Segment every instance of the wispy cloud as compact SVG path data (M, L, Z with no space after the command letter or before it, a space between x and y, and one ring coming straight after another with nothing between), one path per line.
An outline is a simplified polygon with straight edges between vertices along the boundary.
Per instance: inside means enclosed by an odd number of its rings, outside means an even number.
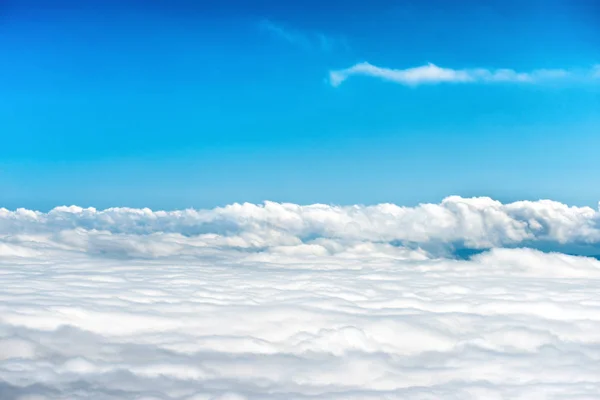
M260 24L261 28L275 36L286 41L291 44L299 46L304 48L308 48L312 47L311 43L307 36L301 32L296 30L291 29L275 23L269 20L263 20Z
M368 76L408 86L415 86L425 84L454 83L477 83L500 82L523 83L536 83L546 81L552 81L570 78L586 79L600 77L600 66L596 67L590 71L581 73L563 69L539 69L526 72L521 72L510 69L487 69L483 68L469 69L461 69L443 68L431 63L421 66L404 69L394 69L375 66L366 61L345 69L330 71L329 76L331 85L336 87L352 76Z
M325 52L329 52L338 49L348 49L347 41L342 37L329 35L321 32L307 31L301 31L266 19L259 22L259 27L263 30L278 38L287 42L292 45L300 47L306 50L317 50Z

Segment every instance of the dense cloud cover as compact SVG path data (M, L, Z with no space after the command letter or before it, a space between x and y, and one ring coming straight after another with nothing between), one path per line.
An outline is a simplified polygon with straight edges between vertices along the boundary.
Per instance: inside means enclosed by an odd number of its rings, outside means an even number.
M282 246L308 246L319 254L336 252L336 244L344 248L350 243L363 242L401 245L432 251L461 248L484 249L494 247L524 246L531 247L584 247L593 252L600 247L600 211L587 207L572 207L553 201L523 201L505 204L486 198L467 199L454 196L445 199L439 204L425 204L414 207L402 207L391 204L340 207L325 205L300 206L295 204L267 202L263 205L247 204L236 204L210 210L154 211L147 209L114 208L101 211L91 208L59 207L45 213L22 209L14 211L0 209L0 236L6 252L26 252L50 246L64 250L154 257L159 256L203 253L206 247L228 247L258 250Z
M47 213L0 210L0 399L8 399L400 399L595 399L600 391L600 262L593 258L543 252L529 247L564 246L592 251L600 244L600 217L598 211L547 201L504 204L486 198L470 199L451 197L441 203L405 208L389 204L367 207L300 206L291 204L235 205L215 209L167 212L131 209L96 210L62 206ZM455 258L452 248L490 249L465 260Z

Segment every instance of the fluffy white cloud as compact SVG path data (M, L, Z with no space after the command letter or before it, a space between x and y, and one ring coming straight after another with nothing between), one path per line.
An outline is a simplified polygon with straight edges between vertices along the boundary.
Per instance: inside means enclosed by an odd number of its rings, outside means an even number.
M443 68L431 63L418 67L403 69L394 69L375 66L367 62L363 62L345 69L329 71L330 83L334 86L338 86L351 76L368 76L409 86L414 86L423 84L446 83L508 82L519 82L532 83L550 80L562 79L574 76L573 72L562 69L541 69L528 72L519 72L512 69L497 69L493 70L480 68L476 69L459 69Z
M572 207L556 202L546 200L534 202L526 201L504 204L489 198L464 198L453 196L445 199L439 204L423 204L416 207L402 207L392 204L383 204L372 206L344 206L314 205L302 206L288 203L236 204L210 210L154 211L147 209L116 208L104 210L74 207L58 207L46 213L21 209L14 211L0 209L0 241L5 247L4 251L25 252L52 247L74 251L131 254L137 256L147 252L149 256L202 252L205 248L226 247L257 250L278 246L308 245L321 248L329 253L337 251L334 242L344 248L349 244L363 242L403 245L434 251L462 248L486 249L491 247L524 246L537 247L545 249L586 247L593 252L600 247L600 211L587 207Z
M600 392L599 351L600 311L600 262L594 259L522 248L495 248L463 261L446 257L435 248L455 241L481 247L549 243L599 243L599 211L547 201L504 204L486 198L470 199L451 197L440 203L408 208L391 205L338 207L267 203L263 205L239 204L216 209L166 212L134 209L99 210L63 207L46 212L0 210L0 399L186 399L439 399L593 398ZM411 241L409 248L394 241Z

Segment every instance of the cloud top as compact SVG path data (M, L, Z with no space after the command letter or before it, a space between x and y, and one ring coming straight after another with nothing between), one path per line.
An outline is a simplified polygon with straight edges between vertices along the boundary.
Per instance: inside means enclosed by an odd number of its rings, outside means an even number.
M489 198L463 198L452 195L438 204L424 204L414 207L403 207L392 204L382 204L371 206L336 206L319 204L303 206L289 203L235 204L208 210L153 211L148 209L114 208L103 210L74 207L58 207L47 213L23 209L12 211L0 208L0 243L36 248L42 240L46 246L66 246L78 251L89 252L93 243L107 251L133 251L124 248L127 236L133 238L135 254L152 248L151 242L155 241L168 253L166 243L171 243L173 251L193 251L208 246L222 246L257 250L279 246L322 246L322 241L335 242L342 246L357 242L385 244L441 252L464 248L479 249L524 246L547 249L561 249L577 253L583 248L590 253L600 254L600 212L589 207L573 207L549 200L516 202L504 204Z
M550 201L502 203L486 198L449 197L440 203L405 208L390 204L363 206L300 205L283 203L239 204L208 210L156 211L147 209L58 207L48 212L0 209L0 398L9 400L150 399L156 400L457 399L594 398L600 390L598 335L600 328L600 260L522 248L494 248L464 260L445 257L435 248L457 242L483 247L545 242L575 244L600 242L599 211Z

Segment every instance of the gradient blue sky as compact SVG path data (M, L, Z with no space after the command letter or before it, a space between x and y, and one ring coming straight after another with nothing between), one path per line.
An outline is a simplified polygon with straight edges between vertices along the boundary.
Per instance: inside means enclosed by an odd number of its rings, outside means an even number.
M392 202L409 205L421 202L436 202L448 195L491 196L503 201L549 198L573 204L596 206L600 196L600 81L592 71L600 62L600 3L594 0L402 1L168 1L2 0L0 6L0 206L45 209L64 204L99 207L122 206L161 208L208 207L234 202L271 200L304 203L324 202L342 204ZM335 88L328 80L330 71L345 69L362 62L389 69L407 69L431 63L452 70L508 68L526 72L542 69L574 70L579 78L528 83L510 82L437 83L409 86L368 76L353 76Z

